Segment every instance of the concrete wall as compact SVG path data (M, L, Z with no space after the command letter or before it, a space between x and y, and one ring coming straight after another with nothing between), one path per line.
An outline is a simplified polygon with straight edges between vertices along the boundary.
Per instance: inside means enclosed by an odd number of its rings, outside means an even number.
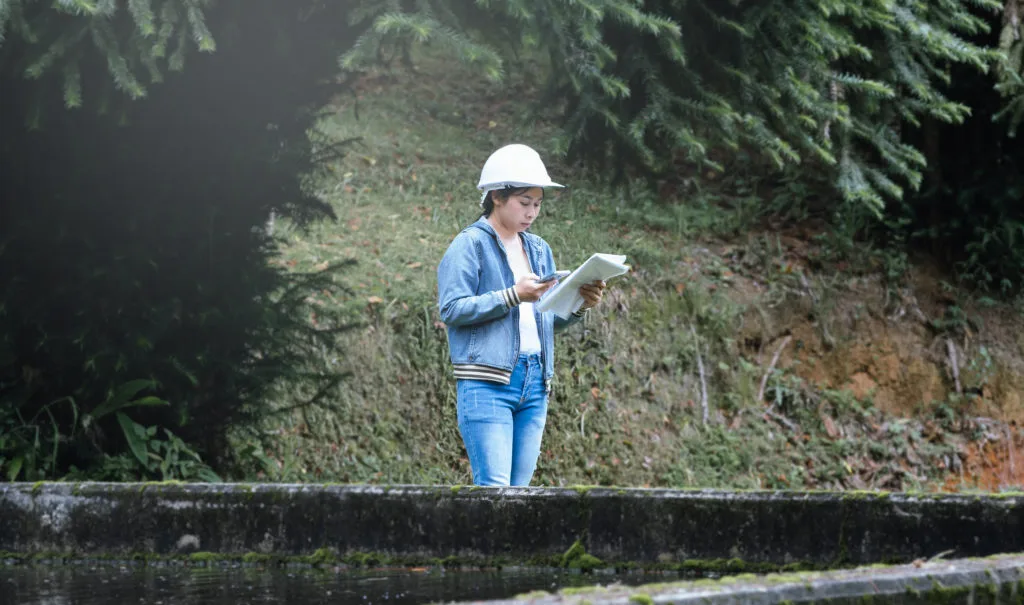
M970 557L1024 551L1024 495L999 496L789 492L733 492L702 490L582 489L236 484L46 484L0 484L0 551L15 553L57 552L84 555L176 554L198 551L233 554L309 555L324 547L337 554L371 553L406 561L457 557L466 562L554 563L579 539L588 554L607 562L633 562L649 565L700 567L710 560L733 560L729 570L764 569L792 564L826 567L884 562L905 562L951 550L948 557Z

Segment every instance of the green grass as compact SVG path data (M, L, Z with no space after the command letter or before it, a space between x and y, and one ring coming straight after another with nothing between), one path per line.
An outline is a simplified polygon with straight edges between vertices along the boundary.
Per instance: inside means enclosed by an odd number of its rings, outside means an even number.
M558 266L571 269L594 252L626 254L635 271L611 282L605 300L589 321L559 336L556 346L556 374L535 485L597 484L631 486L779 487L826 486L842 480L842 460L867 448L866 443L836 444L825 438L815 410L788 410L803 432L793 435L761 414L754 401L764 368L743 358L738 336L746 321L769 306L785 302L797 279L784 271L770 245L748 246L746 259L735 264L707 249L751 224L753 198L708 191L666 204L639 185L618 191L601 186L595 176L565 164L548 151L556 131L549 118L525 101L537 95L528 81L495 86L430 56L417 58L418 72L373 73L360 82L358 97L340 96L321 126L334 140L360 139L315 187L334 207L340 219L302 232L283 222L275 227L284 240L280 262L299 271L320 270L355 260L336 275L336 291L308 293L327 317L359 324L339 336L338 351L324 351L333 366L351 373L341 398L325 407L299 410L266 422L263 464L253 464L251 475L265 480L467 484L472 482L456 423L454 379L450 375L445 334L436 309L436 266L453 236L479 216L475 184L485 157L502 143L523 142L539 149L553 178L569 187L548 192L534 231L551 243ZM752 262L760 277L770 280L763 292L745 298L732 291L734 274ZM710 424L702 425L697 357L706 369ZM280 407L292 406L306 393L281 393ZM809 471L807 459L821 460ZM772 385L785 377L777 370Z

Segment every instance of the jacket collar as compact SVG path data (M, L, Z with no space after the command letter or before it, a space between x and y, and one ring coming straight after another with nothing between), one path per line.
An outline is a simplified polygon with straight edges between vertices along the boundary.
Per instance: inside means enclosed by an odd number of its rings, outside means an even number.
M493 227L489 222L486 217L480 216L478 220L474 223L471 226L482 230L496 238L498 237L496 232Z
M497 233L486 217L481 216L477 221L469 226L480 229L492 236L497 244L503 249L505 249ZM526 248L532 252L533 244L532 238L535 237L531 234L526 232L521 232L520 234Z

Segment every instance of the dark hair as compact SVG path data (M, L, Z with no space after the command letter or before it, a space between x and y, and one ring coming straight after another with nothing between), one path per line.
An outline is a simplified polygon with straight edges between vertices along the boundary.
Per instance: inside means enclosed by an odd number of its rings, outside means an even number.
M482 217L489 217L494 208L493 196L497 196L504 202L513 196L523 194L532 187L516 187L507 185L501 189L489 191L482 205L483 208Z

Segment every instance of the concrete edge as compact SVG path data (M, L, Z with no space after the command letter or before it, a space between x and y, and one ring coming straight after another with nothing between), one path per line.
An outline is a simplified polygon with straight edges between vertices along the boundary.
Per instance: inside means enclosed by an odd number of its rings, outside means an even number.
M1024 554L1013 553L982 558L924 562L895 566L869 566L837 571L758 575L745 574L714 580L697 580L630 586L568 588L552 593L537 591L506 599L489 601L490 605L641 605L668 604L732 605L738 603L761 605L808 602L847 603L1017 603L1024 599Z
M902 563L948 551L958 559L1024 551L1024 494L917 494L874 492L679 490L640 488L483 488L468 486L289 484L83 483L0 483L0 554L86 559L229 559L350 564L375 560L398 564L573 566L586 569L607 566L722 573L844 568L881 562Z

